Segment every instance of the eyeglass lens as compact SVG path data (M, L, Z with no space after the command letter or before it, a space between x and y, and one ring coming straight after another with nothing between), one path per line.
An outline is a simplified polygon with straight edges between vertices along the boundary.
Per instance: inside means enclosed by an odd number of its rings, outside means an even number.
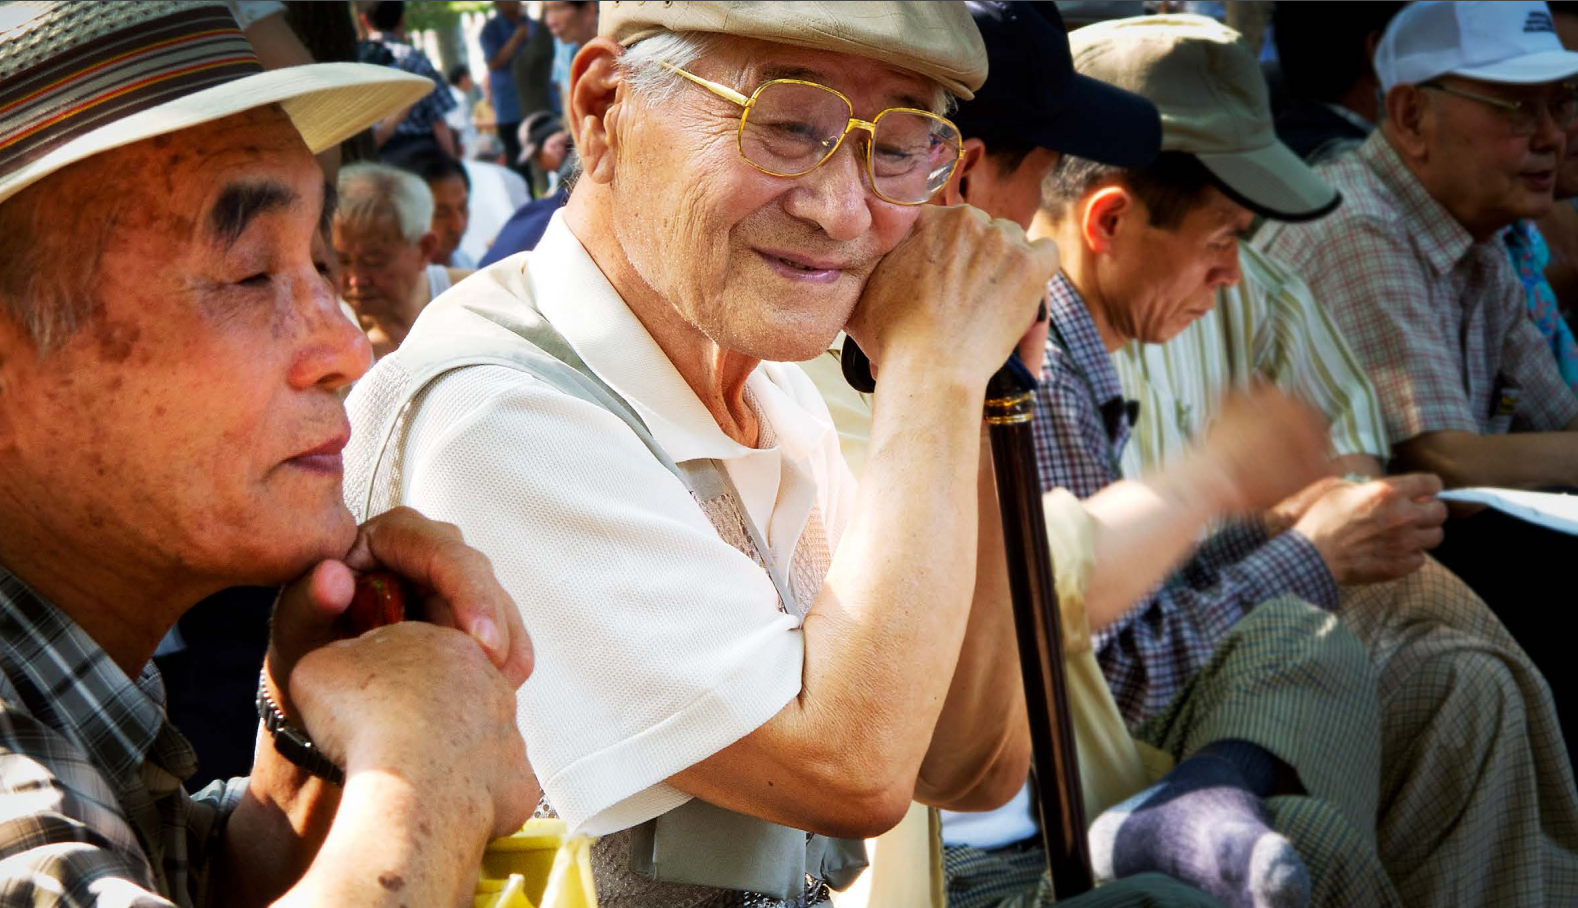
M1560 93L1546 101L1525 101L1519 109L1512 114L1512 125L1515 132L1525 135L1533 134L1540 126L1540 110L1543 106L1559 129L1566 131L1578 117L1578 92L1570 88L1563 88Z
M778 176L799 176L817 167L835 150L852 114L849 106L840 96L824 88L789 82L774 82L763 86L745 117L740 136L740 151L754 166ZM926 201L946 182L957 156L958 140L956 131L942 119L892 110L879 116L868 152L873 185L879 195L893 202L912 204Z

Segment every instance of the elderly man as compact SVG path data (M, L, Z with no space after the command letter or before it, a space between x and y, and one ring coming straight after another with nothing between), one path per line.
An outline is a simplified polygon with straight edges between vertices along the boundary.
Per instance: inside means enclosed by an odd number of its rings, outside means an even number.
M435 241L429 264L459 271L454 280L475 269L476 263L459 247L469 224L470 179L465 166L457 159L434 151L390 160L389 163L416 174L426 183L433 201L433 210L430 229Z
M335 279L341 299L351 307L372 342L375 357L380 358L399 346L418 316L431 300L471 272L468 268L450 268L434 262L441 241L432 229L435 208L434 197L423 179L408 171L385 164L359 163L341 168L338 181L338 203L331 225L334 251L339 261Z
M323 177L312 155L426 93L428 82L354 63L263 72L223 4L140 3L107 8L44 2L0 7L0 229L10 245L0 271L0 619L0 857L4 858L0 902L33 905L345 904L453 904L470 891L486 838L512 830L527 815L535 790L510 718L511 691L527 674L530 658L516 613L483 560L449 529L403 511L358 528L342 504L340 455L348 430L337 392L367 367L366 340L341 315L325 278ZM193 770L192 750L164 717L162 681L148 659L172 623L202 597L233 584L281 584L294 578L279 601L259 704L266 719L252 776L187 796L180 781ZM382 566L409 576L458 630L413 621L331 645L331 624L352 600L353 571Z
M1110 755L1091 751L1087 733L1109 718L1114 738L1127 738L1127 731L1087 644L1069 655L1072 678L1080 678L1087 659L1096 694L1075 688L1072 708L1081 713L1081 762L1091 816L1118 800L1128 800L1096 820L1091 835L1098 873L1105 877L1158 868L1235 904L1301 904L1313 894L1318 905L1345 897L1372 904L1389 885L1372 848L1363 844L1373 826L1376 805L1362 796L1379 765L1379 739L1367 737L1364 715L1374 713L1362 651L1341 633L1332 633L1333 617L1290 597L1267 605L1221 640L1209 669L1179 690L1165 720L1152 723L1138 737L1180 763L1147 791L1144 776L1102 792L1094 783L1114 776ZM970 9L989 52L991 78L953 117L966 140L956 175L934 201L941 204L969 203L1028 227L1039 206L1042 181L1064 152L1088 155L1121 167L1147 164L1162 141L1161 121L1149 101L1074 72L1067 36L1054 6L971 2ZM959 907L1040 905L1053 899L1028 783L1011 804L990 813L943 812L943 866L949 905ZM844 388L840 364L821 356L806 367L830 402L845 447L857 451L870 430L871 411ZM1098 632L1123 617L1146 584L1115 586L1099 561L1082 599L1090 629ZM1281 841L1285 831L1304 858L1293 854L1274 872L1240 863L1265 848L1247 843ZM1232 435L1260 418L1254 409L1234 405L1214 431ZM1061 546L1052 546L1059 577L1078 576L1083 570ZM1300 715L1297 736L1276 734L1277 715ZM1156 579L1183 551L1155 558L1149 576ZM884 864L901 834L878 845L877 855ZM1087 113L1102 110L1105 129L1089 130ZM1338 837L1311 834L1318 829L1344 831L1343 847L1330 847ZM1311 683L1316 676L1339 677L1340 683ZM1295 862L1309 864L1308 873L1289 872ZM1059 583L1065 613L1071 597ZM1192 797L1204 788L1221 797ZM1063 479L1077 489L1081 477ZM1082 628L1069 636L1090 639Z
M1276 527L1234 527L1212 538L1165 586L1150 593L1098 640L1103 667L1128 718L1149 719L1218 647L1222 633L1271 597L1290 591L1339 614L1367 645L1381 673L1382 721L1381 856L1405 904L1530 904L1570 898L1578 839L1549 818L1578 816L1548 692L1532 665L1478 600L1435 564L1415 574L1445 515L1432 477L1413 474L1360 484L1316 484L1279 510ZM1053 237L1066 252L1063 273L1053 282L1048 376L1038 414L1044 480L1090 495L1118 478L1117 461L1129 433L1121 386L1107 354L1129 341L1163 342L1206 309L1220 286L1238 281L1236 236L1258 213L1274 220L1317 216L1334 202L1332 190L1275 139L1258 68L1237 33L1199 16L1127 20L1089 27L1071 36L1079 70L1146 93L1163 111L1165 152L1149 167L1125 171L1065 157L1047 184L1047 206ZM1237 101L1213 107L1213 129L1190 117L1192 99L1208 94ZM1338 586L1400 577L1406 580L1364 588L1338 599ZM1473 771L1424 756L1452 749ZM1510 800L1508 789L1539 794ZM1482 847L1488 839L1501 843L1490 855Z
M459 523L493 557L507 589L533 592L522 604L532 621L541 661L533 683L521 690L521 721L550 804L573 828L597 834L601 900L612 905L816 904L855 868L853 848L824 836L864 836L892 826L914 798L961 809L1005 802L1022 785L1028 765L1027 733L989 464L982 458L980 403L987 382L1034 320L1042 283L1056 265L1050 244L1027 244L1020 229L969 208L920 208L948 182L961 146L956 128L941 116L949 92L968 97L983 82L985 58L962 4L621 4L603 9L603 35L581 49L572 78L570 118L585 168L565 208L530 257L505 259L431 306L401 349L360 383L350 402L357 431L347 460L361 465L347 489L353 508L375 511L401 501ZM1141 493L1127 486L1106 501L1142 515L1099 542L1119 577L1182 547L1204 517L1303 482L1318 467L1299 445L1319 433L1292 404L1268 400L1264 434L1223 443L1240 454L1204 464L1176 484ZM844 327L861 340L880 368L870 454L857 497L823 403L795 367L762 361L807 359ZM1275 470L1261 477L1238 443L1276 446ZM933 735L936 728L971 727L970 735Z
M1376 52L1376 68L1387 96L1380 129L1354 154L1321 170L1347 201L1332 217L1311 225L1270 225L1254 242L1302 273L1369 371L1379 393L1397 468L1436 472L1448 486L1578 487L1578 400L1562 380L1553 356L1528 315L1523 287L1500 242L1500 232L1519 219L1547 213L1568 129L1578 114L1578 96L1569 80L1578 72L1578 54L1563 51L1544 3L1414 3L1392 20ZM1535 531L1494 513L1451 520L1438 556L1487 600L1557 687L1557 704L1564 703L1566 648L1544 609L1529 608L1518 580L1546 572L1573 553L1572 538Z

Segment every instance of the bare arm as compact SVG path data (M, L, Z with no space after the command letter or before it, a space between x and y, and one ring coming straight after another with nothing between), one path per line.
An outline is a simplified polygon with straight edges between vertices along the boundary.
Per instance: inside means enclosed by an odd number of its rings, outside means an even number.
M908 808L959 658L976 583L975 558L979 522L980 420L986 382L1030 324L1045 282L1057 264L1051 243L1028 245L1017 227L968 208L927 208L910 235L870 278L849 330L880 366L868 455L855 506L819 596L803 624L805 659L801 694L760 729L668 780L672 786L716 804L803 830L860 838L892 827ZM970 777L968 767L927 765L950 780Z
M451 158L458 157L454 136L452 131L443 119L435 119L432 125L434 137L441 150Z
M1440 476L1446 487L1489 486L1516 488L1534 488L1546 486L1578 486L1578 420L1574 420L1560 432L1533 432L1502 435L1482 435L1458 431L1428 432L1396 445L1395 460L1402 469L1433 473Z
M499 587L486 558L465 546L453 527L427 520L409 509L395 509L368 522L343 562L327 561L283 592L271 625L271 645L265 666L271 692L286 714L347 769L345 791L308 775L277 755L270 737L261 732L249 789L227 823L216 875L230 905L261 906L287 893L302 904L451 904L473 877L486 838L512 831L535 807L537 789L514 725L514 691L531 670L531 649L512 599ZM350 601L354 583L349 570L394 569L423 591L428 621L380 629L355 640L333 643L333 621ZM379 874L395 874L408 884L389 889L378 885Z
M983 435L978 476L978 526L975 589L960 657L920 773L914 798L928 805L957 810L992 810L1011 799L1022 785L1029 768L1030 748L1012 607L1007 576L1003 534L989 442Z
M499 51L490 57L487 62L488 69L496 71L504 70L510 67L514 55L529 36L529 30L522 22L501 47Z
M1097 631L1119 618L1176 567L1199 540L1200 533L1210 520L1227 514L1256 511L1280 501L1330 470L1325 458L1326 426L1315 412L1273 390L1266 388L1228 400L1206 440L1173 467L1147 476L1141 481L1119 481L1084 501L1095 526L1095 567L1084 595L1090 628Z

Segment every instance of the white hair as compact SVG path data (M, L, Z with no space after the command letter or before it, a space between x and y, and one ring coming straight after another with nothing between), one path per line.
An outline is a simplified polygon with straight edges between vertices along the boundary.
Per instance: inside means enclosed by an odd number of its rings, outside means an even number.
M434 208L433 196L426 183L417 175L386 164L371 162L359 162L344 166L339 171L337 183L338 202L335 219L350 224L369 224L388 218L397 222L402 238L414 244L430 231Z

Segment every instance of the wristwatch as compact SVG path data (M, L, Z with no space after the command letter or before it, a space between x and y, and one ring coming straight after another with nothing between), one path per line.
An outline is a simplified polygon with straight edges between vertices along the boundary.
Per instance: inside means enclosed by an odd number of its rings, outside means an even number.
M265 678L261 674L256 700L257 711L264 727L271 735L277 752L288 761L312 775L338 786L343 786L345 781L344 770L327 757L314 743L306 732L287 720L269 694Z

